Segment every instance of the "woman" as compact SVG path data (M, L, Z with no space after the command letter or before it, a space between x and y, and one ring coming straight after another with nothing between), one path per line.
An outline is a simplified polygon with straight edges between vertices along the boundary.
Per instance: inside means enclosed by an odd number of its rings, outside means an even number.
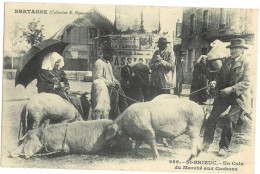
M191 87L190 93L193 93L190 95L190 100L191 100L200 104L204 104L204 103L207 99L207 89L202 90L195 93L192 92L194 92L198 90L207 86L207 79L208 69L206 66L206 56L201 56L198 60L196 64L194 65L193 78L192 82Z
M66 73L61 69L64 65L64 60L62 56L55 52L52 52L45 56L42 64L42 68L39 72L37 79L38 94L39 93L43 92L50 93L54 93L60 95L62 98L67 99L65 92L69 89L69 85L68 81L66 77ZM65 83L64 84L63 86L61 82Z
M64 59L61 55L56 52L53 52L48 54L44 57L41 69L38 74L37 81L38 94L43 92L56 94L60 96L64 99L70 102L76 107L83 117L83 119L88 116L88 108L84 108L89 107L88 101L87 100L85 96L81 96L81 98L80 99L75 96L71 95L69 91L70 87L70 86L67 79L66 74L61 68L64 66ZM85 105L87 101L87 106L85 106ZM83 106L82 103L85 103Z

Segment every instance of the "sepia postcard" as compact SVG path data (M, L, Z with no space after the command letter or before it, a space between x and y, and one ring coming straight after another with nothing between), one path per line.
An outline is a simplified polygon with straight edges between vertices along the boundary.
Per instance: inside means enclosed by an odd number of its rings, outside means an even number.
M213 7L194 7L114 5L101 5L70 3L4 2L3 74L1 151L1 166L5 168L22 168L133 171L171 172L182 173L222 173L253 174L255 166L255 147L258 38L258 9Z

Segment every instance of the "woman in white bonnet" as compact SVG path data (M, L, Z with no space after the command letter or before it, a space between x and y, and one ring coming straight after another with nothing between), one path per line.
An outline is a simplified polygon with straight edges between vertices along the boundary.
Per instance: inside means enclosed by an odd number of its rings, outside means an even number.
M72 103L79 111L82 115L87 115L89 114L84 111L88 112L88 108L85 108L86 102L88 103L87 99L82 97L82 95L80 99L75 96L71 95L70 96L69 90L70 86L67 79L66 74L62 69L64 65L64 59L61 55L56 52L53 52L46 55L43 60L41 69L38 74L37 79L37 83L38 93L43 93L41 92L57 94L58 95ZM84 107L82 104L82 100L84 100Z
M49 93L55 93L59 95L64 98L65 97L62 91L62 90L66 90L69 89L69 85L65 72L61 69L64 65L64 60L62 56L56 52L51 52L53 53L50 53L45 56L43 61L41 70L40 70L38 75L37 80L38 93L44 92ZM61 83L61 81L62 83L63 81L64 85L63 88Z

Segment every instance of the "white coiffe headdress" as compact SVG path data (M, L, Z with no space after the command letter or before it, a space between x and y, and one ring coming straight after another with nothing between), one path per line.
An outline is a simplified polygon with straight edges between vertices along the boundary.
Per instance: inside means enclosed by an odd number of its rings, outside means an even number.
M61 61L59 66L58 69L62 68L64 65L64 59L61 55L56 52L54 52L47 54L44 58L42 63L42 67L40 68L47 70L52 70L54 68L55 62L59 61L59 60Z

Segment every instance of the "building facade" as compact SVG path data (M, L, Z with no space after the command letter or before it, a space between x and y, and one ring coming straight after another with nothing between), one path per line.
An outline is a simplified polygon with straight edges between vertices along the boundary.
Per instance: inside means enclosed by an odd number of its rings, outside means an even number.
M84 15L84 16L77 19L64 27L53 36L50 38L58 39L71 44L64 50L63 54L65 63L64 70L83 71L91 71L92 69L93 63L94 39L99 36L113 34L111 33L115 32L114 24L104 16L96 11L92 10Z
M211 48L210 43L217 39L226 42L230 42L231 39L237 38L241 38L245 39L247 44L253 46L256 33L257 29L257 24L253 23L257 17L257 11L249 9L235 9L213 8L183 8L183 14L181 44L181 49L186 52L185 69L185 82L190 83L192 79L193 63L195 61L202 55L207 55Z

